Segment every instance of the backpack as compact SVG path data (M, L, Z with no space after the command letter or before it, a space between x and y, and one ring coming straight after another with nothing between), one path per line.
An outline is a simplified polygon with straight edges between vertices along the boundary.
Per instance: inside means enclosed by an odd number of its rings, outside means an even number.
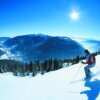
M96 59L94 55L89 54L89 58L88 56L86 64L95 64L96 63Z
M96 63L96 59L94 55L91 55L89 59L90 59L90 63L92 64Z

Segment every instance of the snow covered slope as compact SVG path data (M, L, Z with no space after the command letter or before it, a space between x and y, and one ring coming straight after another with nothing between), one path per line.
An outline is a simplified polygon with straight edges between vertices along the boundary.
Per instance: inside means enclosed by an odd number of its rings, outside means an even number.
M0 99L3 100L100 100L100 60L99 62L100 56L97 56L97 63L96 67L93 68L92 71L94 74L93 78L90 79L92 80L88 80L84 81L83 78L85 77L84 73L84 69L83 71L85 65L82 65L81 63L74 65L70 67L65 67L57 71L50 72L45 74L46 75L38 75L35 77L18 77L14 76L10 73L2 74L0 74ZM79 68L80 68L79 72L74 80L73 79Z

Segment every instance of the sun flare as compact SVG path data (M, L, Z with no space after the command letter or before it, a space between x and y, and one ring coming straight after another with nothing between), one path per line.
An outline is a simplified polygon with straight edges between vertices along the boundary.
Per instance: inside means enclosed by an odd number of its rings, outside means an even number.
M79 12L75 11L72 11L70 14L70 18L73 20L78 20L79 18Z

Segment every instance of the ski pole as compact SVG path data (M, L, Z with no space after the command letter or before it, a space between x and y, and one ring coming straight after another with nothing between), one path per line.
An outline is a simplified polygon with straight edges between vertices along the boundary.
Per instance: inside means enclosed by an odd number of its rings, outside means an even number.
M71 82L69 83L72 83L75 79L79 72L81 68L82 64L81 64L78 69L78 70L75 74Z

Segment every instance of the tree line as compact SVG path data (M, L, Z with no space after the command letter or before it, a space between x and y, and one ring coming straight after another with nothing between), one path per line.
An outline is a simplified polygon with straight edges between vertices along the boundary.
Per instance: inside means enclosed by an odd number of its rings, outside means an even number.
M43 74L48 72L57 70L64 67L68 67L74 64L76 64L80 62L80 61L85 59L85 57L80 57L78 56L72 59L66 59L62 60L58 59L50 59L43 61L45 62L39 62L41 61L37 60L33 62L32 61L24 63L18 61L12 60L0 60L0 73L11 72L14 74L12 75L19 76L27 76L32 75L30 76L35 76L40 73L40 74L44 75ZM99 54L100 54L100 52L96 52L92 54L95 55L95 56Z

